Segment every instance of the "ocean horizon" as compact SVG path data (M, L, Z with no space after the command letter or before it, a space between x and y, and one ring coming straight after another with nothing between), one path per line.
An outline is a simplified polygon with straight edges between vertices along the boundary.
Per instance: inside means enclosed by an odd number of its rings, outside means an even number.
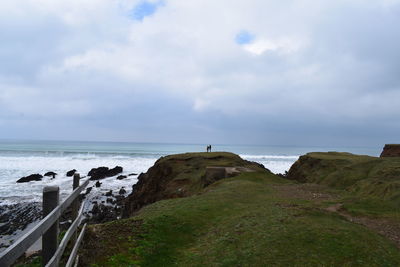
M62 197L68 195L71 191L71 178L65 175L67 171L74 169L84 177L90 169L102 166L112 168L119 165L125 170L122 174L126 175L134 173L139 174L148 170L160 157L172 154L191 152L206 152L206 144L143 143L125 142L70 141L54 141L0 140L0 205L24 202L40 202L43 186L55 185L60 187ZM212 151L223 151L235 153L247 160L254 161L262 164L274 173L284 173L303 154L316 151L324 152L329 151L340 151L375 156L379 155L381 147L324 147L312 146L306 147L296 146L262 145L240 145L212 144ZM104 186L100 189L105 192L109 190L118 190L122 187L129 191L137 181L137 174L122 180L117 180L114 176L103 180ZM42 181L17 184L18 179L25 176L38 173L42 175L48 171L52 171L58 174L55 179L44 177Z

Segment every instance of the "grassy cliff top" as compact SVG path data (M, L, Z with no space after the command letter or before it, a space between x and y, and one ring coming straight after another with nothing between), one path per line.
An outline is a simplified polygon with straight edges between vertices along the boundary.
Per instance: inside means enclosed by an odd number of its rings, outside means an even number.
M222 152L213 152L211 153L189 153L165 156L159 159L146 173L142 174L138 177L138 182L133 188L132 194L128 196L124 210L125 217L132 214L144 206L163 199L185 197L200 193L204 188L218 180L228 176L224 168L229 167L237 167L253 171L268 172L262 165L244 160L237 155L232 153ZM210 167L221 167L213 172L207 169Z
M346 152L310 152L312 153L307 153L305 156L314 158L332 160L338 159L345 160L352 160L361 161L366 160L364 161L378 159L378 158L370 156L364 155L358 155Z
M213 159L217 157L224 157L228 159L237 160L241 159L240 158L239 156L233 153L227 152L187 152L189 153L174 154L170 155L160 158L160 161L165 160L176 159L187 160L198 157L199 158L209 159Z
M350 196L344 203L348 203L349 210L356 212L379 215L386 215L400 219L400 157L382 158L351 154L349 153L330 152L326 153L309 153L301 157L290 169L287 176L290 179L305 183L314 183L327 186L348 192Z
M342 202L342 192L318 185L305 185L279 177L267 171L261 169L254 172L247 172L231 178L224 178L200 190L196 194L181 198L165 199L143 207L133 217L104 224L89 226L80 257L82 266L367 266L400 266L400 251L394 243L370 228L357 223L336 211L336 206ZM200 163L220 155L226 155L236 161L237 156L231 154L207 153L174 155L160 159L158 166L170 160L175 161L179 170L171 170L171 173L196 177L198 170L192 166L208 166L210 162ZM186 168L184 161L189 158L200 162Z

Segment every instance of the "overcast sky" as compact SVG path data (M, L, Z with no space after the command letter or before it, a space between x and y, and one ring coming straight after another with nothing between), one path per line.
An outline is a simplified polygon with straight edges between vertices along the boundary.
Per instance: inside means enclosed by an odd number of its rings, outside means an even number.
M12 139L90 140L158 142L267 144L276 145L380 145L400 142L400 0L282 0L278 1L266 0L157 0L153 1L101 0L9 0L0 2L0 138Z

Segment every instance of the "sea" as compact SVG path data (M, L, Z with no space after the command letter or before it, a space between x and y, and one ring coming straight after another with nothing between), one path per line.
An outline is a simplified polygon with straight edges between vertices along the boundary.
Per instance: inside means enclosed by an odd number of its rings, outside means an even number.
M97 190L105 192L112 190L119 190L123 187L129 193L133 184L137 182L138 174L145 172L161 157L166 155L189 152L204 152L208 144L133 143L121 142L97 142L75 141L28 141L0 140L0 205L9 205L24 202L41 202L42 193L44 186L60 186L61 198L65 198L72 190L72 178L65 175L67 171L74 169L84 177L93 168L103 166L111 168L118 166L123 167L123 174L129 177L120 181L113 177L102 180L103 186ZM378 156L382 147L315 147L259 145L226 145L212 144L212 151L224 151L236 153L244 159L257 162L262 164L274 173L283 173L288 170L295 161L302 155L308 152L341 151L374 156ZM57 173L56 178L44 177L42 181L23 183L15 183L19 178L37 173L42 175L50 170Z

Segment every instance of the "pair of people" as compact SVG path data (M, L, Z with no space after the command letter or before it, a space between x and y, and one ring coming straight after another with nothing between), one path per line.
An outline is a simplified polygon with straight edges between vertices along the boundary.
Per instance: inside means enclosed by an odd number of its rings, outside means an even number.
M207 148L207 152L211 152L211 147L212 149L211 145L208 145Z

